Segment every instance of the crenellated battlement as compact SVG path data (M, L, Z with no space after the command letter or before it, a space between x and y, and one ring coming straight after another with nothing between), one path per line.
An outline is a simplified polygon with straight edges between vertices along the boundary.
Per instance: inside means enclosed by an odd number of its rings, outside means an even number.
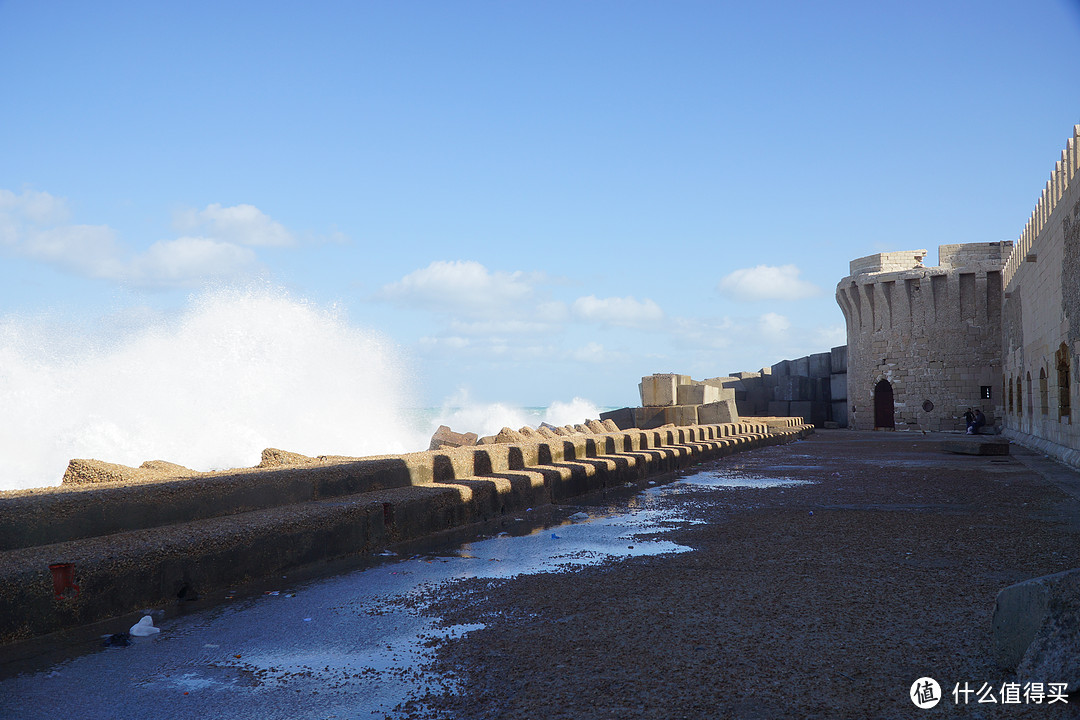
M986 270L1000 270L1012 251L1013 244L1010 240L1005 242L974 243L939 245L938 249L939 261L939 267L948 269L975 268Z
M923 267L923 260L928 252L924 249L909 251L897 251L885 253L879 253L855 259L849 262L849 275L853 276L863 274L868 274L882 272L893 272Z
M1008 287L1023 262L1034 259L1033 247L1036 240L1042 232L1057 205L1080 169L1080 124L1074 126L1074 135L1068 141L1048 180L1024 229L1015 244L1004 269L1004 286Z
M948 325L957 328L972 325L984 326L1001 313L1001 269L1012 248L1011 242L940 245L938 249L940 265L930 267L923 266L920 260L926 256L926 250L892 252L867 256L851 262L851 274L838 283L835 297L845 315L850 332L867 333L900 331L908 333L930 325Z

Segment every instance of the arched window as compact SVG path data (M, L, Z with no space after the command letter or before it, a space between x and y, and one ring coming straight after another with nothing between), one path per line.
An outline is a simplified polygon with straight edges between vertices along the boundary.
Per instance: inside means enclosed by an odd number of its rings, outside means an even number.
M1008 407L1008 412L1013 414L1014 410L1014 397L1013 384L1011 380L1008 380L1007 383Z
M1027 389L1026 387L1028 407L1027 409L1029 416L1034 417L1033 401L1034 402L1032 387L1032 380L1030 371L1026 373L1026 379Z
M1023 395L1022 378L1018 376L1016 380L1016 410L1018 417L1023 417Z
M1055 355L1056 367L1058 375L1058 401L1059 417L1069 416L1071 412L1070 360L1068 348L1066 344L1062 343Z
M1047 415L1049 411L1048 388L1048 382L1045 368L1040 368L1039 381L1040 407L1042 415Z

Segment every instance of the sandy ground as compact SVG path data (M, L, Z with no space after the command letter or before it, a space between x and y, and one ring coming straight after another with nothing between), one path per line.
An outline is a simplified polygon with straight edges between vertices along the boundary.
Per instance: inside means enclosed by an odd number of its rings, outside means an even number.
M1052 705L979 703L976 693L959 705L951 694L956 684L978 690L989 684L996 698L1013 675L994 666L990 630L995 594L1011 583L1080 566L1080 475L1018 447L1008 459L954 455L940 451L941 435L821 431L804 441L734 456L708 464L732 473L814 481L798 487L693 491L683 494L687 515L706 522L688 525L664 537L695 548L693 553L632 559L566 573L465 582L438 599L434 609L449 623L484 623L487 628L439 645L436 670L461 677L465 691L406 707L405 717L473 719L748 718L1055 718L1080 716L1080 698ZM935 709L918 709L908 697L912 682L925 675L937 679L945 696Z

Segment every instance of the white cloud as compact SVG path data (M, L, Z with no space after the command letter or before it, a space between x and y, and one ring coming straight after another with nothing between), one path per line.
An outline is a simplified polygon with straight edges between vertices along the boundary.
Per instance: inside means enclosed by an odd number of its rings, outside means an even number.
M718 319L704 319L676 317L668 325L673 337L682 346L714 350L729 349L735 340L744 340L745 329L730 318L726 317Z
M591 295L576 299L572 307L574 313L578 318L591 322L628 327L638 327L654 325L663 319L663 311L655 302L649 299L639 301L632 297L619 298L615 297L601 299Z
M232 276L253 268L257 263L255 252L248 248L207 238L184 237L174 240L156 242L143 254L135 258L124 271L125 279L135 284L168 287L186 287L208 278Z
M570 358L579 362L598 364L608 363L622 358L622 354L606 350L602 344L595 342L588 342L583 346L573 349L569 354Z
M456 320L451 321L450 326L454 331L467 335L492 335L509 334L513 335L546 333L552 330L552 326L547 323L516 319L496 319L471 322L464 322Z
M847 344L847 334L846 327L842 325L833 325L835 326L820 327L815 330L813 336L815 344L829 348Z
M441 347L459 350L466 348L471 344L470 339L457 336L441 337L425 336L418 339L421 346L434 349Z
M174 225L181 231L198 231L202 234L220 241L249 246L287 246L295 243L295 238L286 228L252 205L247 204L225 207L219 204L211 204L201 211L189 210L178 213L174 220Z
M801 271L793 264L779 266L759 265L755 267L735 270L721 279L717 288L721 294L737 300L797 300L812 297L820 294L822 290L815 285L799 278Z
M520 272L490 271L477 261L435 261L426 267L411 272L398 281L384 286L378 293L378 297L407 305L426 307L437 311L478 313L505 314L509 311L520 310L532 297L535 284L542 276Z
M286 229L252 206L244 205L227 208L211 204L205 211L189 213L186 222L215 231L215 235L202 237L188 236L156 242L144 251L138 252L118 242L116 232L107 225L68 224L69 213L66 201L44 192L26 190L20 194L0 188L0 247L16 255L43 262L75 274L153 289L195 286L206 279L227 277L251 271L259 266L251 245L278 245L292 243L292 236Z
M770 312L762 315L759 319L759 327L762 335L769 340L774 341L784 339L791 327L791 321L785 316Z
M14 214L32 223L39 224L54 224L66 221L69 214L66 202L61 198L57 198L46 192L27 190L18 195L8 190L0 189L0 214Z
M114 231L106 226L74 225L63 225L55 227L42 229L33 228L19 234L18 250L25 256L94 277L112 279L123 273L123 263L120 259Z

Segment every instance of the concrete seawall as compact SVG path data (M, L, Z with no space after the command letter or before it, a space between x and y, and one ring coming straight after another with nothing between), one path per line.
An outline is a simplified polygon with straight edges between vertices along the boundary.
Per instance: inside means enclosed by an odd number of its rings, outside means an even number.
M673 470L741 451L796 440L814 430L797 418L754 418L746 422L635 430L357 459L330 458L318 463L269 469L257 468L150 480L73 485L0 494L0 641L8 642L88 623L333 558L374 551L391 544ZM49 565L71 564L76 591L57 592Z

